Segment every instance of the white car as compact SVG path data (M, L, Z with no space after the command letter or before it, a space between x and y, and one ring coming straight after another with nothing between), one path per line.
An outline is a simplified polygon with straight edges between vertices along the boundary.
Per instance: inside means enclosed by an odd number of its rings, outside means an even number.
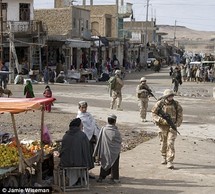
M153 63L156 59L157 58L148 58L147 61L147 67L150 68Z

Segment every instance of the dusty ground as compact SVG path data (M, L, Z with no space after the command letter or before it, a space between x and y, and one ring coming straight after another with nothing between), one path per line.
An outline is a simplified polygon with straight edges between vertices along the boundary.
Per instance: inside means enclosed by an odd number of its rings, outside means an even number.
M26 139L27 140L31 139L32 140L40 140L40 127L41 111L36 111L34 112L30 111L26 113L22 113L15 115L17 129L20 140ZM72 113L64 112L58 109L54 109L51 113L46 113L45 118L46 122L45 123L49 129L53 142L62 138L66 130L68 130L68 124L71 119L76 117L76 114ZM131 149L144 142L156 136L156 133L148 133L145 131L141 131L131 130L130 127L122 124L119 124L118 126L122 135L123 140L122 147L122 151L126 151ZM13 134L13 127L11 121L10 114L3 114L0 118L1 133L6 131ZM97 119L98 126L104 126L107 122L100 120Z
M177 156L175 160L176 171L168 171L165 167L160 165L159 141L156 137L142 144L139 143L147 138L142 138L140 134L153 134L157 131L157 127L153 124L151 119L150 110L156 101L150 98L147 118L148 122L144 123L140 122L139 114L135 94L135 90L140 78L144 75L148 79L148 83L157 97L161 96L163 91L167 88L172 88L171 81L168 75L168 69L164 68L159 74L152 71L131 73L127 75L125 81L125 86L123 89L123 111L109 110L110 100L106 83L91 83L63 85L52 85L53 96L57 99L51 113L45 113L45 122L49 128L53 139L60 139L68 128L69 121L74 118L77 112L77 105L80 100L87 100L89 105L89 110L94 116L100 125L104 125L108 114L113 113L117 115L117 123L123 136L124 146L131 145L126 150L138 144L137 148L121 153L120 168L121 184L112 186L106 183L99 185L94 181L90 181L90 191L77 193L101 194L105 193L109 194L116 193L131 194L129 193L140 194L145 193L150 194L171 193L198 193L213 194L215 190L215 169L214 162L215 158L214 143L215 136L214 127L214 119L215 111L214 106L213 91L214 83L204 83L184 82L180 88L180 94L174 98L180 102L184 110L184 120L182 125L179 129L181 134L176 141L176 148ZM15 116L20 138L26 136L30 139L39 138L40 118L40 111L24 113ZM0 116L1 129L12 130L11 120L7 114ZM23 97L23 86L10 85L9 88L13 91L14 97ZM33 85L36 96L41 98L45 85ZM97 177L100 167L96 167L93 172Z

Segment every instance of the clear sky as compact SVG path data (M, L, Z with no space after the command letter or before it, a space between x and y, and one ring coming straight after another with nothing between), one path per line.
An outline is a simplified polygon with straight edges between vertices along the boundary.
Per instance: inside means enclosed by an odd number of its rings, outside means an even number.
M176 20L176 25L183 26L193 29L197 30L210 31L215 31L215 0L209 0L205 1L201 0L149 0L148 19L149 20L152 18L156 18L156 25L175 25ZM147 0L124 0L124 3L128 2L133 4L134 17L137 21L146 20L146 5ZM54 8L54 0L34 0L35 4L34 5L35 9L42 8ZM116 0L94 0L94 5L103 4L115 4ZM74 0L74 5L82 5L82 0ZM86 0L87 4L89 4L91 0Z

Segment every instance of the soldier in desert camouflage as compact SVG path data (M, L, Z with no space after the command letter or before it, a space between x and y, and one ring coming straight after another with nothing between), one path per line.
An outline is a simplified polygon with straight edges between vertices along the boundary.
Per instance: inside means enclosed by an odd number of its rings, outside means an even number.
M112 97L111 104L110 108L113 109L116 101L118 97L117 106L117 110L122 111L123 109L121 108L122 96L122 90L121 92L123 85L124 87L124 83L121 77L121 70L116 70L115 73L116 81L115 86L112 90L112 95L111 95Z
M150 88L149 87L146 83L146 81L147 81L145 77L143 77L140 79L140 83L137 87L136 90L136 94L138 98L138 104L140 112L140 117L142 122L146 122L147 121L146 118L147 110L148 106L149 96L150 96L149 91L151 92Z
M174 168L173 163L173 161L175 157L175 147L174 149L175 140L177 136L177 131L172 129L165 119L160 116L159 115L159 110L161 109L164 113L168 113L176 127L180 126L183 120L183 110L181 106L178 101L173 100L175 94L172 90L168 89L166 89L163 94L163 95L156 103L152 109L152 116L153 120L159 128L159 135L161 146L162 161L161 164L167 164L167 168L172 169Z

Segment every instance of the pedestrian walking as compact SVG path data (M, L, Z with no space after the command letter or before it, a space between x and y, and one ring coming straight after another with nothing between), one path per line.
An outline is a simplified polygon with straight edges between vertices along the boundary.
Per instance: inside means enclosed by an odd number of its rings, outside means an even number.
M169 74L171 77L173 73L173 69L172 65L170 65L169 70Z
M45 88L44 93L43 91L43 96L47 98L51 98L52 97L52 93L51 89L49 85L48 84ZM51 112L51 109L52 103L49 103L45 105L45 109L47 112Z
M188 64L186 71L187 77L187 81L192 81L191 78L191 68Z
M50 78L49 77L49 70L48 66L46 66L43 73L44 75L44 83L47 84L48 84Z
M174 146L177 135L177 131L173 129L173 126L170 126L171 120L174 126L174 128L178 127L182 124L183 118L183 110L181 106L178 101L174 100L174 95L175 95L173 91L169 89L166 89L163 94L162 98L156 102L152 109L152 116L153 120L158 127L159 127L159 131L158 133L160 141L161 147L160 152L161 150L162 160L161 164L167 164L167 168L172 169L174 168L173 161L175 157L175 146Z
M0 85L3 89L7 89L8 79L8 73L0 73ZM0 61L0 71L5 72L9 72L9 69L8 68L3 61Z
M122 138L118 128L116 125L116 121L117 119L116 115L112 114L108 116L108 121L107 125L102 128L100 132L98 141L94 152L94 156L97 156L100 160L101 161L101 165L99 177L96 182L102 182L107 176L111 174L110 184L111 183L118 183L120 182L119 177L119 162L121 147Z
M116 56L117 55L113 55L113 59L111 60L111 64L114 69L115 70L120 69L120 65L119 61Z
M146 81L147 81L145 77L142 77L140 80L140 84L138 85L136 89L136 93L138 100L138 104L140 112L140 117L142 122L146 122L147 121L146 118L147 111L149 98L150 96L151 90L147 84L146 85Z
M184 83L187 79L186 71L186 67L183 65L182 64L181 71L181 75L183 79L183 81Z
M179 83L181 86L182 82L182 79L181 72L179 68L179 67L176 66L172 76L172 82L174 85L174 89L173 89L175 93L177 93L179 88Z
M118 97L117 107L117 111L118 110L122 111L123 109L121 108L122 96L122 88L124 85L123 81L121 77L121 70L117 70L116 69L114 78L113 82L113 86L111 86L111 95L112 99L110 108L113 109L116 101Z
M202 71L199 66L198 68L197 66L196 75L195 73L196 82L198 83L202 81Z
M35 97L32 84L30 80L26 80L26 84L24 88L24 94L26 97L27 98L34 98Z
M55 71L51 69L49 69L49 82L52 84L54 84L55 80Z

